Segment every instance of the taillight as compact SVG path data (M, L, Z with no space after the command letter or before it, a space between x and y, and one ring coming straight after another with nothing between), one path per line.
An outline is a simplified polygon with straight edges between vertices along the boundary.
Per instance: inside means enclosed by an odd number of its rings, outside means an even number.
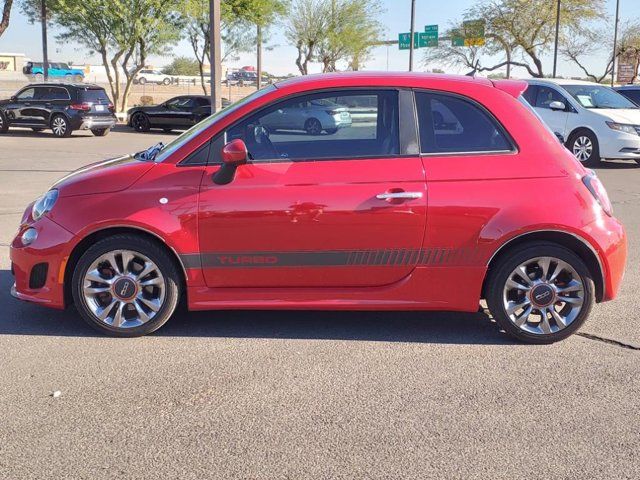
M115 112L115 108L114 104L110 102L107 107L110 112L113 113Z
M589 191L597 201L604 211L610 216L612 216L612 205L604 186L597 176L592 170L590 173L583 177L582 181Z
M91 104L84 102L86 103L77 104L73 104L68 107L68 108L72 110L83 111L90 111L91 109Z

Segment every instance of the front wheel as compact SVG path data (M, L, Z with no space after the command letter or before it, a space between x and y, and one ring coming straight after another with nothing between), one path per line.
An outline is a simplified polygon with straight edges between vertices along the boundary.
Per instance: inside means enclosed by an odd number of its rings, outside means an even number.
M579 130L571 135L567 143L567 147L582 164L587 167L594 167L599 165L601 161L597 137L591 131L585 130Z
M579 329L589 315L595 299L595 288L591 274L582 259L567 248L552 243L538 242L525 245L520 249L506 254L493 266L488 279L486 298L490 310L498 325L508 334L522 341L537 344L548 344L564 339Z
M9 125L3 112L1 110L0 113L0 133L5 133L8 131Z
M150 129L150 122L148 118L144 113L139 112L134 114L131 120L131 125L135 131L140 132L148 132Z
M322 131L322 126L319 120L315 118L310 118L312 119L307 120L304 127L307 134L312 135L320 135Z
M74 270L72 281L72 291L76 308L87 323L95 329L113 336L126 337L141 336L155 331L167 322L177 307L180 295L180 278L176 265L161 246L145 238L129 234L121 234L104 239L91 246L80 258Z
M72 128L68 120L62 115L57 115L52 118L51 123L51 128L54 135L59 138L69 137L72 133Z

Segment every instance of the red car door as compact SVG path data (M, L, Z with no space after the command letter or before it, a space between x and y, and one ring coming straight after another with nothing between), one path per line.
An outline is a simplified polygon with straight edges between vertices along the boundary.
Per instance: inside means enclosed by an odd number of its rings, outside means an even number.
M416 131L413 108L399 109L399 101L411 102L411 93L395 90L337 91L288 98L248 117L224 131L225 141L242 137L252 158L248 164L239 167L232 182L226 185L217 185L211 179L219 166L209 166L201 184L199 207L199 239L202 265L207 285L211 287L342 287L381 286L399 281L411 273L417 262L425 231L427 198L424 172L414 136ZM351 107L349 119L330 110L317 114L324 131L313 136L293 125L269 132L259 121L262 117L307 100L336 96L349 97L352 106L375 95L376 108ZM413 113L400 115L400 110Z

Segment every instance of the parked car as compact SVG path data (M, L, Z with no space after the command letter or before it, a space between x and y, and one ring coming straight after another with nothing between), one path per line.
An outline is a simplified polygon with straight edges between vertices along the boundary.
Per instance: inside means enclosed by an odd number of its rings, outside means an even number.
M78 83L84 81L84 72L82 69L72 68L66 63L53 62L49 62L48 73L49 78L53 80L63 80L69 82L74 82ZM23 72L31 81L40 82L44 81L44 70L43 63L39 62L27 62L23 68Z
M153 83L161 85L170 85L173 81L171 76L166 74L159 70L147 69L143 69L136 75L133 83L143 85L147 83Z
M160 128L169 133L172 129L188 129L201 121L205 118L211 115L211 101L209 97L200 95L189 95L172 98L159 105L140 106L129 109L127 113L127 123L130 127L139 132L146 132L153 128Z
M347 108L337 104L329 99L318 99L309 101L302 101L298 103L293 103L284 108L276 110L261 119L261 125L271 132L283 130L303 131L310 135L320 135L323 131L329 134L335 134L339 129L348 127L352 125L352 118Z
M90 130L96 136L105 136L117 122L114 112L114 107L104 89L96 85L67 83L28 84L9 99L0 101L0 133L6 133L10 127L30 128L36 132L51 129L55 137L68 137L76 130Z
M594 83L574 80L548 79L527 80L529 86L523 95L552 130L566 140L566 146L580 162L589 167L597 166L602 159L613 159L634 160L640 164L640 109L632 102L609 87Z
M628 85L617 87L613 87L617 92L624 96L636 105L640 107L640 85L636 84L637 85Z
M172 316L182 296L191 310L220 309L437 310L475 312L484 298L499 328L521 340L545 344L566 338L584 323L594 304L617 297L626 259L625 228L614 218L606 191L594 172L583 167L519 99L527 83L452 76L355 72L302 77L266 87L205 120L165 145L158 144L136 154L89 166L65 177L26 209L10 252L15 281L12 292L17 298L60 309L74 303L81 316L94 328L115 336L140 336L157 330ZM345 136L315 136L267 133L262 123L268 115L297 103L361 96L376 96L376 120L345 128ZM455 126L442 128L433 112L445 106Z

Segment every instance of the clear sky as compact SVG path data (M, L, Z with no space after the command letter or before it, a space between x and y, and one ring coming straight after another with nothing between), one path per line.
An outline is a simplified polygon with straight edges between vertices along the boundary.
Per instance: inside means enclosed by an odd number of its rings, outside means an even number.
M14 6L10 27L0 39L0 52L23 53L35 60L41 60L41 41L39 25L30 25L21 14L18 6ZM422 30L425 24L439 24L442 31L452 20L460 17L463 11L474 3L474 0L417 0L416 15L416 30ZM264 52L264 69L274 74L298 73L295 64L296 50L288 45L278 26L271 28L270 43L271 47ZM386 11L382 18L389 39L396 39L398 33L410 30L410 0L382 0ZM378 70L406 70L408 66L408 51L399 51L397 46L376 48L371 59L365 63L365 69ZM50 59L57 61L72 61L78 63L101 63L96 56L90 56L86 50L74 44L61 44L55 40L55 30L50 33ZM634 18L640 18L640 0L621 0L621 21ZM567 76L580 74L579 69L567 62L559 60L558 74ZM234 67L255 64L255 54L243 54L237 62L233 62L228 65ZM184 41L173 47L173 54L191 56L190 46ZM606 62L606 54L603 53L590 59L586 63L594 68ZM436 67L438 65L422 65L422 48L417 52L416 70L424 70ZM155 66L162 66L170 61L170 56L160 58L152 58L150 62ZM606 0L608 10L613 17L615 7L615 0ZM550 70L552 60L549 56L545 61L546 70ZM515 69L514 74L526 77L526 71ZM319 65L314 65L314 71L320 71Z

